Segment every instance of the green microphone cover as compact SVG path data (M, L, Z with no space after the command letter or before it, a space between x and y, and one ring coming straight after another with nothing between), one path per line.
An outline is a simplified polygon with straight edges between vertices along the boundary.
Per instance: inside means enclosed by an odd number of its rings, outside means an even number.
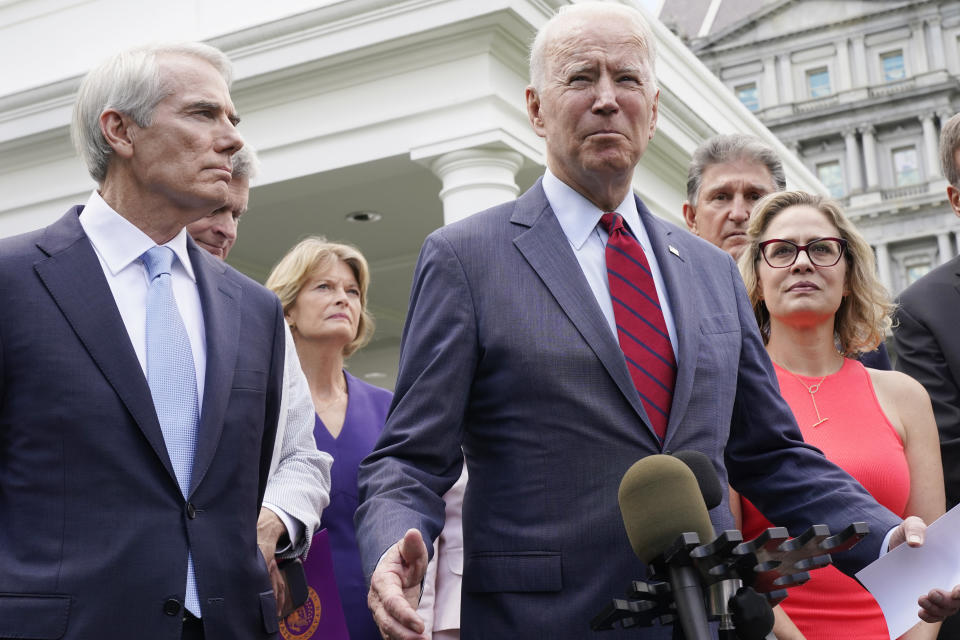
M714 531L696 477L684 462L672 456L657 454L640 459L629 468L621 480L618 495L618 501L628 537L635 553L644 563L649 563L670 546L681 533L694 532L699 535L701 543L706 544L714 539Z

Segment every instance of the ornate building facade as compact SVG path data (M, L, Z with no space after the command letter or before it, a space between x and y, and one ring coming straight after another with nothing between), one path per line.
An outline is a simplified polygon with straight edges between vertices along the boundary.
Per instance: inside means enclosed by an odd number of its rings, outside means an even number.
M776 0L759 4L730 1L667 2L660 11L661 19L686 39L692 50L757 117L818 176L830 193L839 199L874 248L881 278L894 295L931 269L960 253L960 222L948 206L938 158L939 126L960 109L960 3L934 0L909 2L882 0L843 1L821 0Z

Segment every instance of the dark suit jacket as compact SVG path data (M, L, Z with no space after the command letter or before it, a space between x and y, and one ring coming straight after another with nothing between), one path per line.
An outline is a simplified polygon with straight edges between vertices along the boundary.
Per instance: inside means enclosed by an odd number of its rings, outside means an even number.
M872 351L863 353L859 355L858 360L866 367L883 370L891 370L892 366L885 343L881 342L877 349Z
M580 639L589 636L589 619L646 571L628 543L617 502L617 489L624 472L637 459L666 450L698 450L711 457L719 473L774 519L798 533L812 523L825 522L837 531L852 521L867 520L877 534L835 560L848 572L876 559L883 534L900 520L874 502L852 479L803 442L788 406L782 401L737 269L728 255L689 233L656 218L637 202L664 277L678 332L678 374L668 428L662 450L648 422L618 346L539 183L518 199L435 231L426 239L415 275L393 408L376 450L360 467L362 505L357 513L359 542L368 576L382 553L410 527L419 528L428 544L440 533L445 507L440 497L459 477L462 442L470 476L463 507L464 548L462 638ZM711 515L719 529L733 528L726 499ZM604 634L604 638L638 637L637 629ZM641 637L669 637L669 630L658 628Z
M894 343L897 355L896 368L919 381L930 395L939 432L948 509L960 503L960 331L957 326L960 319L960 258L955 258L930 272L901 293L893 327Z
M180 632L180 612L171 600L183 601L188 543L192 550L207 640L270 638L277 629L273 594L256 542L256 520L270 460L279 404L284 352L283 317L277 297L187 241L203 309L207 347L207 370L191 489L186 503L174 476L146 380L95 253L79 223L77 206L48 228L0 241L0 637L87 639L177 639Z

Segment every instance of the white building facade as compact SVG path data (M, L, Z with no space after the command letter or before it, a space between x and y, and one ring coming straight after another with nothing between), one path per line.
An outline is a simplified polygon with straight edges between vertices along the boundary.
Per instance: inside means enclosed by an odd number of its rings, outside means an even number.
M317 234L356 245L367 256L372 269L371 309L377 320L376 341L350 359L350 370L381 386L392 387L414 264L423 238L434 228L515 196L542 175L545 149L528 124L524 99L528 45L537 30L566 0L287 0L277 3L211 0L175 0L165 3L123 0L0 0L0 109L0 237L50 224L74 204L84 203L94 185L70 145L68 126L75 92L85 71L118 48L156 40L203 40L224 50L235 63L234 101L242 118L241 133L260 153L262 168L229 263L262 282L274 264L299 238ZM790 185L813 190L823 189L811 173L718 81L673 34L653 19L658 44L659 130L635 175L635 187L654 214L680 223L687 164L694 147L711 134L743 131L762 136L785 156Z
M960 3L934 0L914 2L882 0L836 2L824 0L779 0L753 6L742 18L717 29L703 28L690 46L733 93L789 147L842 203L875 250L879 274L894 295L933 268L960 253L960 222L948 206L937 152L940 126L960 108Z

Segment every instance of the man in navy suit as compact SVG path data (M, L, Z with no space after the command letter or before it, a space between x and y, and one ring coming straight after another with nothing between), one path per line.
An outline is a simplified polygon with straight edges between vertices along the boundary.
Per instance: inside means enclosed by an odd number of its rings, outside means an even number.
M284 320L274 295L200 249L187 236L185 226L226 202L233 154L243 145L229 91L230 63L221 52L205 45L184 44L137 49L118 54L90 73L79 88L73 123L74 140L99 188L86 201L46 228L0 242L0 637L85 639L156 638L258 639L276 637L276 599L257 545L256 524L272 455L284 362ZM167 387L157 385L161 374L169 375L174 357L178 366ZM155 255L172 263L147 276ZM156 339L173 331L177 340L157 345Z
M777 385L736 266L728 255L697 237L655 218L630 190L635 167L656 129L657 107L652 34L639 12L615 3L582 3L555 17L539 32L531 54L531 84L525 94L531 125L546 142L548 170L542 180L519 198L433 232L425 242L415 274L393 407L376 449L360 466L361 505L356 515L359 545L371 584L369 604L385 638L423 638L415 609L430 543L442 531L444 507L441 495L455 483L465 458L470 476L463 504L464 554L461 629L463 639L539 638L558 640L588 638L590 618L646 571L631 550L617 505L617 487L624 473L635 460L656 453L693 449L708 455L722 478L796 533L819 521L838 531L852 521L867 520L875 534L835 560L848 573L877 558L887 531L894 542L921 542L923 525L916 518L907 525L874 502L852 479L805 444ZM640 244L646 256L667 339L656 358L676 362L671 402L662 408L652 399L664 397L625 358L623 335L607 276L607 245ZM607 631L603 637L669 638L669 627ZM923 602L936 617L957 609L949 594L938 592ZM726 502L710 514L719 529L733 527ZM607 226L614 210L629 227Z
M900 294L899 305L895 313L894 339L897 355L896 368L920 381L930 395L939 432L948 509L960 504L960 333L957 329L957 320L960 315L960 257L955 257L913 283ZM946 189L947 199L954 213L960 216L960 114L956 114L943 124L940 139L941 168L948 182ZM942 626L939 637L945 640L960 637L960 620L952 618Z

